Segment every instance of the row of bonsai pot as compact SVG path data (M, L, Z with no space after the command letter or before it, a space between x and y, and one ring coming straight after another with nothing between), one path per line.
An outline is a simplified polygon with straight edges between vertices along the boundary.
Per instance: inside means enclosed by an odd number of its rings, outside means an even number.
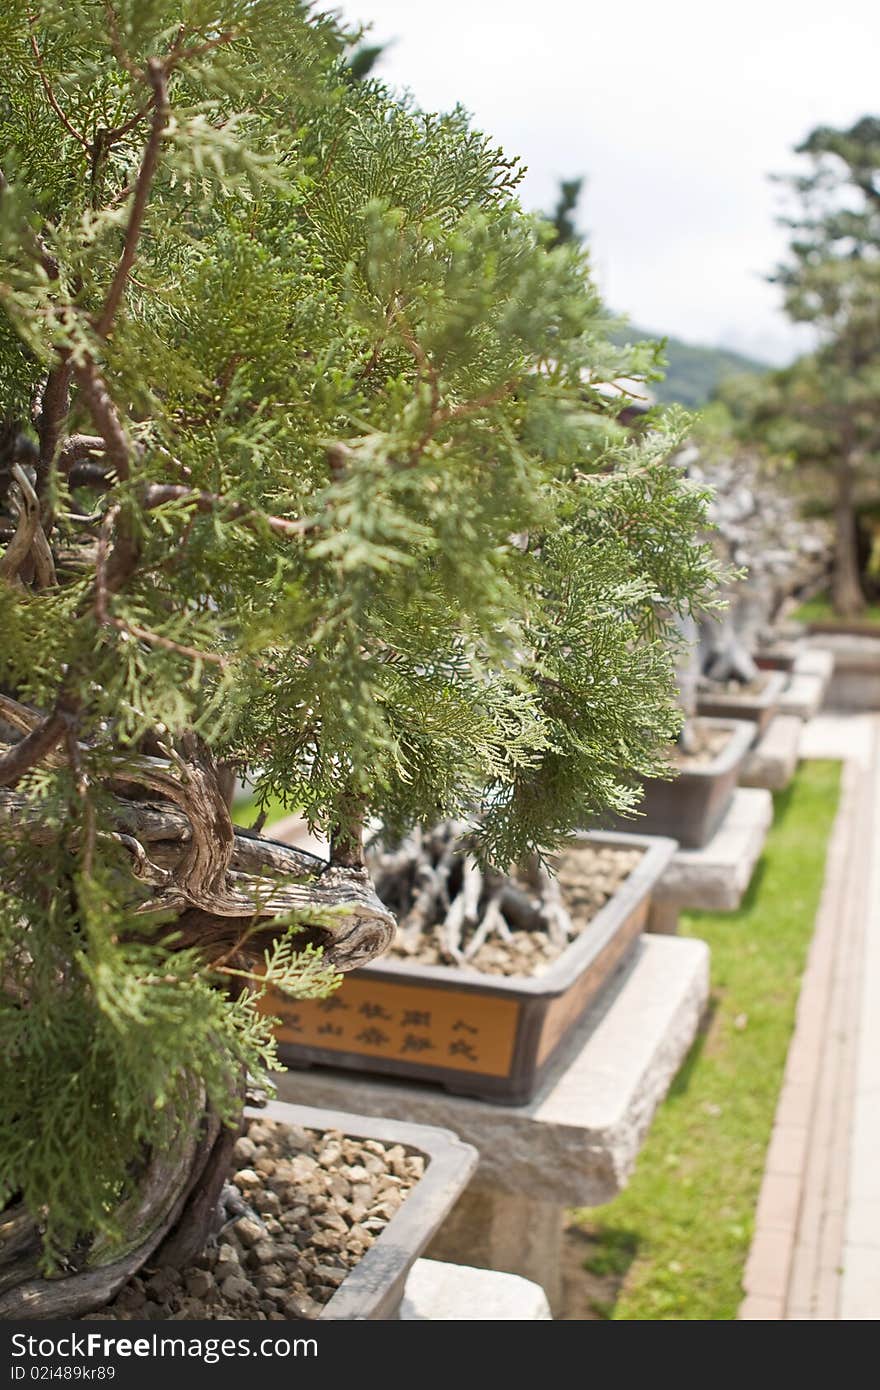
M760 690L707 697L701 708L701 748L674 780L648 783L637 832L627 827L578 834L557 861L555 879L535 864L510 877L481 873L448 826L410 841L372 865L378 889L401 923L392 955L353 972L335 994L323 1000L268 999L266 1008L281 1021L277 1033L282 1061L291 1069L326 1065L355 1073L380 1074L496 1104L523 1106L535 1095L570 1034L635 954L658 882L679 847L698 848L712 837L731 803L747 750L772 717L786 674L770 670ZM163 1271L125 1287L99 1316L308 1318L356 1320L396 1317L408 1274L470 1181L479 1155L447 1130L277 1103L247 1113L247 1130L237 1146L233 1214L214 1253L168 1286Z
M788 674L770 669L758 690L707 695L698 709L707 750L682 765L675 780L648 783L638 827L589 832L576 836L557 864L562 912L548 932L544 883L523 875L503 883L488 877L478 884L464 853L449 853L449 829L373 867L379 878L396 870L401 943L392 955L352 973L334 996L313 1002L272 998L266 1006L281 1020L278 1035L281 1058L289 1068L327 1066L358 1074L384 1075L492 1103L523 1106L536 1094L567 1038L633 954L647 922L653 892L679 846L698 849L710 840L731 804L747 752L772 719ZM363 1256L321 1308L321 1319L394 1316L409 1269L440 1227L473 1173L477 1152L443 1130L360 1117L331 1115L275 1104L268 1111L275 1120L337 1131L400 1144L424 1159L424 1173ZM554 939L533 963L524 954L521 937L539 925ZM432 912L426 909L432 874L443 881ZM447 924L469 908L471 919Z
M566 1038L628 958L647 922L652 895L677 848L699 849L708 843L729 809L747 753L775 713L787 675L769 671L760 691L708 697L697 709L708 750L682 762L675 779L648 781L636 828L585 832L575 837L555 866L572 925L526 973L519 939L530 929L547 930L537 909L529 922L529 894L541 891L529 882L510 883L498 948L490 955L484 943L475 953L444 939L441 928L420 928L418 948L394 947L391 954L352 973L335 995L319 1001L293 1001L273 996L266 1005L282 1021L277 1033L283 1062L290 1067L322 1065L440 1085L454 1093L515 1105L529 1102ZM407 937L407 921L417 917L425 880L417 854L407 864L389 855L400 875L410 875L396 904L402 937ZM441 902L455 913L456 893L467 892L467 864L463 854L454 859ZM474 899L474 927L494 909L492 885ZM425 869L436 872L443 855L435 850ZM379 864L377 886L387 902Z

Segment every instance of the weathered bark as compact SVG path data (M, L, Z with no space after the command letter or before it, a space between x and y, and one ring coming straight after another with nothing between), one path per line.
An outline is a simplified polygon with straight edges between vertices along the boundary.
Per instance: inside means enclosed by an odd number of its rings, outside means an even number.
M218 1209L222 1190L229 1177L234 1144L242 1129L242 1122L222 1124L216 1116L208 1114L205 1118L199 1149L192 1170L192 1182L182 1209L176 1221L164 1237L153 1258L155 1265L183 1268L203 1249L207 1240L216 1231L221 1219Z
M115 840L129 856L133 889L130 933L133 938L157 910L176 912L177 947L197 946L208 967L260 970L265 949L278 933L277 919L293 910L305 916L305 930L297 942L321 944L327 962L346 971L372 960L389 945L396 922L378 898L364 866L332 864L232 825L225 788L207 748L193 735L185 735L164 759L141 753L118 755L104 779L113 808L98 832ZM181 1116L177 1141L165 1151L148 1155L117 1215L122 1238L113 1245L84 1237L55 1274L41 1273L42 1242L39 1220L14 1201L0 1215L0 1318L57 1318L78 1316L104 1305L145 1262L184 1264L196 1254L211 1231L237 1130L221 1124L199 1091ZM76 744L66 722L61 741L45 736L47 717L0 693L0 718L19 740L0 747L0 762L59 765L72 756L87 767L92 749ZM27 837L31 843L47 843L64 832L41 819L39 807L9 785L0 787L0 825L4 841ZM23 757L17 750L31 751L39 739L38 759Z
M682 641L677 660L675 674L680 706L685 718L679 738L679 745L683 753L691 753L695 747L695 736L693 726L697 708L697 690L700 671L698 626L696 621L691 615L675 615L674 622Z
M182 945L198 945L208 961L235 955L237 963L252 966L261 962L278 917L292 911L314 915L315 921L301 939L323 945L327 961L345 972L366 963L387 949L395 929L394 917L377 897L367 869L334 864L233 826L208 750L197 739L183 739L175 761L140 754L120 758L118 772L109 779L116 809L111 822L103 826L129 854L132 877L153 890L133 907L133 919L160 911L177 913ZM13 788L0 788L0 821L7 835L27 835L32 842L54 835ZM0 717L28 738L45 723L42 715L0 694ZM43 762L57 764L69 755L61 746L45 754ZM266 922L266 932L252 930L256 920Z
M205 1101L204 1092L194 1085L191 1107L181 1114L177 1139L168 1146L145 1155L140 1172L132 1176L131 1191L123 1196L116 1214L119 1238L82 1239L57 1270L47 1275L41 1271L42 1235L39 1221L15 1200L0 1213L0 1319L51 1319L77 1317L106 1305L130 1277L148 1262L158 1265L186 1261L200 1248L209 1234L219 1193L237 1128L222 1125L218 1116Z
M701 626L701 657L700 664L707 679L711 681L725 682L732 681L742 684L747 684L757 679L759 670L751 654L749 635L735 620L733 614L728 610L719 621L709 620Z
M842 618L858 618L867 606L861 583L858 559L857 528L854 493L854 470L848 457L845 453L838 461L835 471L836 492L834 513L835 533L835 558L832 579L832 602L835 613Z
M513 931L542 932L559 947L567 944L575 930L556 878L536 855L512 878L494 870L481 868L473 856L464 824L448 820L434 827L429 835L411 835L400 845L387 850L377 843L367 848L367 864L373 872L378 891L400 914L397 942L405 954L414 953L431 938L447 962L466 966L488 940L510 941Z

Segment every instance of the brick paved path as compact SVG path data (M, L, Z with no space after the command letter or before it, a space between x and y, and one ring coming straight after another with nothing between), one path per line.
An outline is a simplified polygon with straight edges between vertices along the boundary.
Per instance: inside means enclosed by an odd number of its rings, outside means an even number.
M875 850L880 822L880 719L871 715L820 715L805 727L801 751L805 757L836 757L844 759L841 802L829 849L826 879L804 978L756 1216L755 1233L744 1276L745 1298L738 1315L744 1319L880 1319L880 859Z

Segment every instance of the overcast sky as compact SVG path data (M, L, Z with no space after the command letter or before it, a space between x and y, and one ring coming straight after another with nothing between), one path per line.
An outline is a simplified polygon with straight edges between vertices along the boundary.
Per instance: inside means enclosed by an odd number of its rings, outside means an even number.
M529 165L522 198L532 208L552 207L560 177L586 176L580 220L590 239L598 278L608 303L644 327L711 344L721 343L775 362L791 358L799 341L777 308L777 292L762 279L784 250L784 235L773 223L781 195L766 174L797 167L790 150L815 124L849 124L861 115L880 112L880 3L876 0L726 0L621 0L438 0L342 0L346 18L373 22L374 41L391 42L378 71L395 86L408 87L423 108L442 111L460 101L472 112L479 126Z

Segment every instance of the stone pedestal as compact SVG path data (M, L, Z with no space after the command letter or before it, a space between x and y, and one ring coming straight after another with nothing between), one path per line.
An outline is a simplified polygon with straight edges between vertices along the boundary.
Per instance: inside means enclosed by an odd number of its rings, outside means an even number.
M539 1284L543 1289L552 1311L559 1312L562 1294L562 1247L564 1211L559 1205L474 1184L464 1193L428 1249L428 1258L480 1266L483 1270L506 1271Z
M632 958L563 1047L537 1095L527 1105L513 1106L448 1094L437 1087L321 1067L284 1073L275 1078L282 1099L442 1126L476 1146L480 1155L471 1201L470 1189L435 1239L432 1252L456 1263L483 1264L533 1279L547 1291L552 1305L558 1301L562 1210L571 1205L599 1205L610 1200L628 1180L655 1111L694 1040L709 993L709 952L703 941L644 936Z
M811 675L819 678L828 683L833 675L834 665L834 658L833 653L818 645L805 647L798 653L794 665L794 672L801 675Z
M823 706L830 684L834 667L834 659L831 652L819 648L805 647L796 657L790 677L780 699L779 712L805 720L813 718Z
M827 691L825 703L831 709L851 711L880 711L880 627L876 636L841 633L822 633L811 637L811 648L830 654L833 660L833 674Z
M413 1266L398 1316L401 1320L498 1321L552 1320L546 1295L540 1286L516 1275L480 1268L444 1263L434 1259L421 1259Z
M799 716L788 714L778 714L771 722L763 736L747 755L740 774L740 784L746 787L767 789L773 791L783 790L789 785L797 769L800 742L804 721Z
M738 788L722 823L708 844L698 850L677 850L655 889L649 922L651 933L669 933L676 931L678 914L681 910L732 911L738 908L750 882L772 820L772 795L764 788Z

